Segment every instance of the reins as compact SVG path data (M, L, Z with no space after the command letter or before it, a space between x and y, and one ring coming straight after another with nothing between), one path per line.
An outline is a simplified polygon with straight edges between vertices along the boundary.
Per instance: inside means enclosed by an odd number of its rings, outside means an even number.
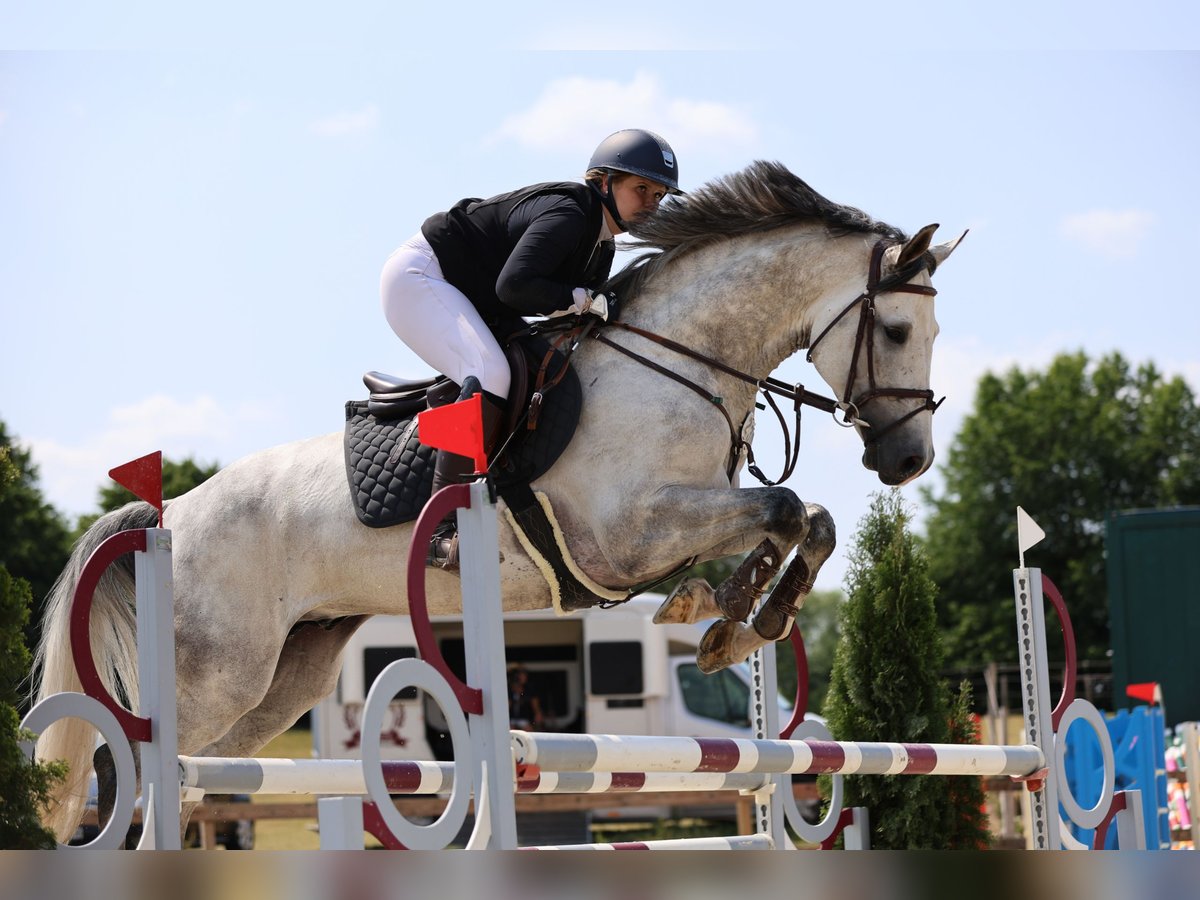
M888 244L880 240L873 248L866 289L847 305L810 344L806 357L810 363L816 346L856 305L860 306L860 315L851 362L842 399L838 400L809 391L800 384L791 385L774 378L757 378L685 345L650 331L618 321L611 322L591 333L594 339L688 388L708 401L722 413L731 434L731 454L726 476L732 479L742 452L746 452L747 468L762 484L770 486L782 483L792 476L798 460L802 409L806 405L834 415L834 420L845 427L858 426L871 431L863 438L866 444L874 443L904 422L925 410L936 411L942 401L934 402L932 390L878 387L875 379L873 331L870 327L875 315L875 298L879 293L898 292L935 296L937 291L930 286L909 284L909 280L923 269L934 270L935 264L931 255L924 254L904 269L881 279L882 260ZM768 479L755 464L751 443L744 438L745 427L752 411L737 428L721 397L682 375L614 341L604 333L606 328L617 328L637 335L754 386L775 414L783 432L785 453L783 474L775 481ZM861 416L861 410L872 400L888 396L921 399L919 406L880 429L873 429ZM853 398L853 387L864 343L866 347L868 389L862 394ZM795 435L791 435L783 414L772 394L793 401L795 414ZM839 422L836 416L840 409L845 418Z
M693 391L716 407L725 419L731 435L731 456L726 475L731 480L743 449L746 453L747 468L762 483L769 486L785 482L794 471L798 458L800 440L802 406L807 405L832 413L839 408L836 400L809 391L799 384L790 385L773 378L758 379L684 345L649 331L619 321L608 323L608 327L615 327L638 335L757 387L776 416L784 435L785 456L783 473L777 481L769 480L756 465L751 444L744 438L745 420L737 427L724 404L724 399L676 372L612 340L601 329L592 333L593 338ZM795 413L795 433L793 438L782 412L771 394L776 394L793 402Z

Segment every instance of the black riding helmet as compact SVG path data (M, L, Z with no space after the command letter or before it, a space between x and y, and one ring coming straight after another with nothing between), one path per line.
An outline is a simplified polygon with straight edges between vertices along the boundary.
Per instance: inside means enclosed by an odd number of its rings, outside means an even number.
M652 132L640 129L626 129L612 134L599 144L591 158L589 169L601 169L624 172L644 177L665 185L671 194L679 194L677 164L673 150L663 138Z
M660 136L644 129L625 129L608 136L597 147L588 166L589 170L598 169L608 172L622 172L647 178L664 185L670 194L683 194L678 185L677 163L672 147ZM622 229L629 230L619 215L611 191L602 194L602 201Z

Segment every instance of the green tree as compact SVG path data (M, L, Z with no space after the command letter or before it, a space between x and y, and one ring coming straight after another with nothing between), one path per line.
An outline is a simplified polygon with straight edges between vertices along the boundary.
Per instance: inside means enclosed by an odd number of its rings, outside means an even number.
M48 801L50 789L66 774L62 763L30 764L18 742L34 736L19 728L20 718L18 711L20 688L29 673L31 658L22 632L30 615L31 595L28 583L21 579L14 579L4 566L0 564L0 849L47 849L56 846L55 836L42 826L37 811ZM21 469L10 459L8 448L0 447L0 507L13 491L21 491L26 487Z
M213 476L220 468L220 464L200 465L189 457L178 463L164 457L162 464L163 499L171 499L181 496ZM76 539L86 531L103 513L115 510L138 498L134 494L115 482L104 484L98 491L97 500L99 512L80 517L73 534Z
M896 490L875 495L870 509L859 525L851 553L847 581L851 592L843 607L842 632L837 646L824 713L835 738L848 741L950 743L955 731L948 689L940 675L943 655L935 608L937 587L929 576L927 560L909 529L910 516ZM974 790L977 799L958 807L948 778L941 776L851 776L845 780L845 805L868 807L871 819L871 846L882 849L947 849L978 846L977 834L984 834L981 785ZM975 829L964 829L964 822L975 822Z
M957 849L986 849L992 844L985 808L987 798L982 779L978 777L946 776L951 807L955 812L951 827L949 845ZM950 744L980 744L980 738L978 721L973 713L973 694L970 682L965 680L960 683L958 692L953 702L950 721Z
M819 711L824 704L840 630L839 621L845 596L839 589L812 592L807 598L796 622L803 636L809 673L809 690L808 711ZM796 666L790 639L777 643L777 670L780 695L789 699L795 697L796 683Z
M0 490L0 563L13 577L27 582L35 602L35 611L25 635L28 646L35 646L40 633L41 608L46 596L69 557L71 543L69 526L63 516L44 500L38 484L38 471L29 451L21 446L8 434L5 424L0 420L0 453L6 473L4 486Z
M1002 377L987 374L979 382L974 408L956 437L942 469L944 488L922 488L922 497L932 510L925 523L931 575L941 588L939 611L945 632L948 662L962 668L1013 660L1011 570L1017 563L1015 507L1021 505L1048 535L1027 561L1043 569L1058 584L1070 606L1081 659L1104 660L1110 647L1104 551L1104 521L1108 511L1200 503L1200 409L1182 378L1167 380L1149 363L1133 372L1118 352L1091 363L1082 352L1057 356L1045 372L1024 372L1014 368Z

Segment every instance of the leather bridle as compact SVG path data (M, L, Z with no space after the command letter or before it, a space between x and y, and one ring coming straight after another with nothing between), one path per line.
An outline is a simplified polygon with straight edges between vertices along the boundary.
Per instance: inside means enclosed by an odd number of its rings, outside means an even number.
M913 263L885 279L881 279L882 259L888 245L880 241L874 244L866 289L846 306L809 345L806 358L811 364L815 349L836 325L857 305L860 309L859 321L845 389L838 405L846 417L839 423L848 427L856 425L869 430L862 439L867 446L877 442L894 429L923 411L935 412L946 397L935 402L933 390L890 387L879 387L876 382L874 362L874 339L875 297L882 293L909 293L933 297L938 293L932 286L907 283L926 267L932 273L937 266L931 254L924 254ZM915 398L921 401L920 405L881 428L874 428L861 418L861 411L870 402L881 397ZM853 387L864 345L866 350L867 390L852 399Z
M907 283L923 269L933 272L937 264L928 251L896 273L881 279L883 255L889 245L881 239L873 247L866 289L847 305L810 344L806 358L811 363L813 351L834 326L858 306L860 314L856 339L842 399L838 400L809 391L799 384L791 385L773 378L757 378L661 335L618 321L611 322L590 332L593 338L661 374L689 388L713 404L723 415L730 430L732 447L726 474L731 480L742 451L746 452L747 468L762 484L770 486L784 482L793 474L798 459L802 407L806 405L831 413L842 411L844 418L838 423L846 427L858 426L868 431L863 438L865 446L872 444L922 411L935 412L944 399L934 402L933 391L877 386L874 368L874 329L870 327L875 317L875 297L881 293L898 292L935 296L936 290L930 286ZM736 427L722 399L690 379L610 339L605 330L617 328L640 336L756 387L776 415L784 432L785 454L783 474L775 481L768 479L755 464L752 447L743 435L752 412ZM881 428L875 428L861 418L861 411L870 402L881 397L915 398L922 401L917 407ZM794 441L790 437L786 422L772 394L793 401L796 423ZM853 397L853 389L860 360L865 354L868 386L864 393Z

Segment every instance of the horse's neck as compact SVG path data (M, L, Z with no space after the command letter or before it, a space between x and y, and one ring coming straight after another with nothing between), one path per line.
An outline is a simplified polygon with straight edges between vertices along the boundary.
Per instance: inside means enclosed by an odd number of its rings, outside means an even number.
M668 336L741 371L763 378L798 350L808 346L816 319L835 305L841 305L860 291L865 281L868 253L861 236L830 238L807 226L736 238L716 244L676 261L655 279L663 287L653 292L653 302L633 305L631 323Z

